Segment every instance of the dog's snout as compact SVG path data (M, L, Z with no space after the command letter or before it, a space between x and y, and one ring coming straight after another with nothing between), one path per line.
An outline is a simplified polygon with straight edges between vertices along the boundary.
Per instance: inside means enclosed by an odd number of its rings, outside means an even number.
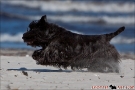
M24 39L24 35L23 34L22 39Z
M25 32L22 37L23 40L25 37Z
M24 39L28 37L27 32L23 34L22 39Z

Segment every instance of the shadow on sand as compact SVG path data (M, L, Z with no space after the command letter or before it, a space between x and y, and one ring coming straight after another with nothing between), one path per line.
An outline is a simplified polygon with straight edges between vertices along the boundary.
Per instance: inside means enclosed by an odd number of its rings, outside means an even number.
M61 69L57 70L45 69L28 69L24 67L17 69L6 69L10 71L10 70L21 71L29 71L42 72L72 72L72 70L63 70Z
M16 71L28 71L41 72L68 72L66 73L75 72L92 72L96 73L94 72L103 73L111 73L109 72L105 72L97 71L93 71L79 70L74 70L76 71L70 70L65 70L59 69L59 70L45 69L28 69L24 67L22 67L18 69L6 69L9 71L13 70Z

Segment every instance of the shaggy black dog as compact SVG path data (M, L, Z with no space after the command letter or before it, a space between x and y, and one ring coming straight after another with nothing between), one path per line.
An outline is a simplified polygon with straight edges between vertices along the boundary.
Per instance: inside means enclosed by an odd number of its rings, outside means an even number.
M123 31L124 31L125 27L123 27L119 28L116 32L107 34L99 35L84 35L73 33L55 24L47 22L47 19L45 14L44 16L42 16L40 20L31 22L29 25L29 31L28 29L26 33L24 33L22 39L29 45L34 47L39 46L37 47L42 47L42 49L34 51L33 56L32 54L33 59L37 61L37 64L44 65L50 65L58 67L62 67L66 69L67 67L71 66L71 69L79 69L86 68L90 71L107 72L119 72L119 65L120 59L119 54L115 48L114 46L109 43L111 39Z

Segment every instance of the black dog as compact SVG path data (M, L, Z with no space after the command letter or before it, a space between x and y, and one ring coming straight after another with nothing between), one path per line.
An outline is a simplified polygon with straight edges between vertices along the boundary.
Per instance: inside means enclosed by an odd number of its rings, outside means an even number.
M116 32L107 34L99 35L82 35L70 32L71 31L66 30L66 29L52 23L47 22L47 20L46 15L44 16L42 16L40 20L31 22L29 25L30 30L29 30L25 33L23 35L22 39L29 45L34 47L38 46L43 48L42 49L34 51L33 55L32 56L37 62L37 64L46 65L51 65L53 66L66 68L70 65L72 69L77 69L88 68L89 71L108 72L119 72L119 60L120 62L119 54L115 48L114 46L109 43L111 39L123 31L124 31L125 27L123 27L119 28Z

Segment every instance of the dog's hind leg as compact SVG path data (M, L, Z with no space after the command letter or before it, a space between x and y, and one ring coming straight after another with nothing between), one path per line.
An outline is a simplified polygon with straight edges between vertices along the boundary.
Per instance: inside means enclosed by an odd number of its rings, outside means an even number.
M88 71L97 72L114 72L118 73L119 71L119 65L120 59L119 58L119 54L114 47L114 46L109 44L109 45L106 46L106 47L98 49L97 54L96 52L93 54L93 58L94 57L92 61L94 61L89 65L88 70Z

